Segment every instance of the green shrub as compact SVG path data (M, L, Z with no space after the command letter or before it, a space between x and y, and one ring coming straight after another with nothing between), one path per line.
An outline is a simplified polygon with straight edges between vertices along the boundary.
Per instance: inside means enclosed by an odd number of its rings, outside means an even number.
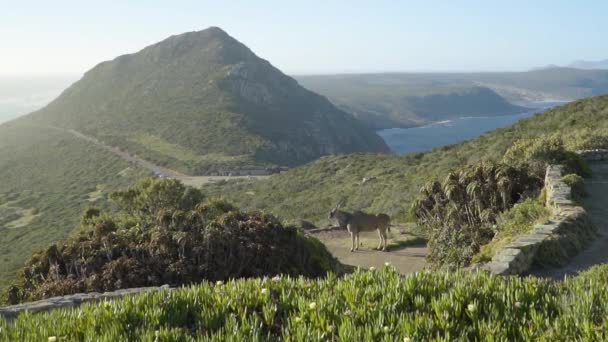
M474 166L469 166L450 172L443 183L436 181L430 182L422 188L418 199L413 206L413 210L418 220L418 224L428 230L429 242L429 253L427 258L436 266L461 267L468 265L474 255L478 253L481 246L490 242L496 232L492 227L496 224L498 215L523 199L537 196L542 184L540 179L528 174L527 169L520 169L504 165L487 163Z
M97 210L87 210L82 221L86 226L81 234L52 245L45 250L34 254L26 264L16 285L9 290L10 302L33 300L65 294L167 284L188 284L204 280L224 280L230 278L283 274L317 277L336 270L336 261L320 242L292 227L284 227L274 216L261 212L242 212L223 200L214 200L198 203L189 199L201 197L175 181L159 180L145 180L126 191L122 191L112 197L129 195L118 202L123 210L117 215L100 214ZM165 202L165 207L151 205Z
M585 187L583 178L576 174L568 174L562 177L562 181L572 188L572 195L577 198L585 197L589 195Z
M490 261L498 249L506 245L519 235L529 232L535 224L539 224L546 223L551 213L549 209L544 206L543 194L544 188L540 195L537 199L531 198L526 198L523 202L515 204L510 210L500 213L493 227L495 231L495 235L489 243L481 246L479 252L472 259L472 263L486 262Z
M486 273L446 272L424 272L401 276L391 267L373 271L359 271L341 278L330 276L316 280L284 277L230 281L216 284L207 282L171 291L157 291L38 314L23 313L10 323L0 319L0 341L44 341L53 336L60 341L86 340L111 341L227 341L468 341L605 341L608 336L608 266L602 265L561 283L529 277L496 277Z
M544 177L547 166L551 164L564 164L566 173L575 173L587 178L591 173L591 169L585 160L575 153L566 149L563 139L559 135L543 135L539 137L531 139L522 139L517 141L508 149L503 158L503 162L510 165L529 168L531 172L539 177Z

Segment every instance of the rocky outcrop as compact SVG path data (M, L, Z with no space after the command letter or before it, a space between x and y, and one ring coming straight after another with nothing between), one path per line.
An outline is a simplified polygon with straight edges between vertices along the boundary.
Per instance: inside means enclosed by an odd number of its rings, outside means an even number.
M128 295L136 294L144 292L162 290L168 291L173 290L167 284L159 287L150 287L123 289L115 291L102 293L93 292L91 293L84 293L64 296L54 297L38 301L9 306L0 308L0 318L9 319L15 318L19 313L27 311L31 313L35 313L45 311L61 308L74 307L86 302L103 300L116 298Z
M562 176L563 165L552 165L547 168L545 180L546 204L553 212L549 223L534 226L531 232L519 237L498 251L489 263L481 267L497 275L508 275L523 274L530 270L533 264L560 264L581 251L594 236L594 229L586 210L572 201L572 188L563 181ZM589 154L595 158L596 154Z

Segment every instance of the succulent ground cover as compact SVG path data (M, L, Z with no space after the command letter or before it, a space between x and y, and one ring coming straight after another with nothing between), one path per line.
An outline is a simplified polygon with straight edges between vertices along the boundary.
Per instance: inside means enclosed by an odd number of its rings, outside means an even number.
M89 340L106 341L208 341L252 341L275 340L300 341L475 341L567 340L602 341L608 337L608 289L604 285L608 279L608 265L598 266L576 277L557 282L531 277L498 277L483 273L449 272L424 272L401 276L389 265L381 269L359 270L340 279L332 275L316 280L283 276L202 283L170 291L158 291L39 314L22 314L10 322L0 321L0 339L40 341L55 337L57 341Z

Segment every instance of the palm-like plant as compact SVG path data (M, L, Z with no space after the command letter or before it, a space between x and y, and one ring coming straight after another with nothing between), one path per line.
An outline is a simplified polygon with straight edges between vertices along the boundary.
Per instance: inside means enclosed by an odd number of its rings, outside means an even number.
M520 169L505 165L498 165L490 163L484 163L473 166L469 166L450 172L441 184L437 181L429 182L422 187L418 198L413 205L413 211L417 217L420 225L425 227L429 230L431 252L430 259L438 264L449 263L460 265L466 264L471 255L478 251L480 245L492 238L494 231L490 228L496 223L496 219L499 213L509 208L526 194L530 194L539 189L542 184L538 178L529 175L525 169Z

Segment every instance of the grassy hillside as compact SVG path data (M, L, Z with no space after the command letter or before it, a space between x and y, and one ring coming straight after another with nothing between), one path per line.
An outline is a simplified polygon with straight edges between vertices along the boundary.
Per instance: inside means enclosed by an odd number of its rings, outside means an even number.
M457 272L423 273L401 276L389 265L381 270L359 271L342 278L331 276L317 280L282 277L201 284L172 291L155 291L120 299L100 302L38 314L22 314L10 323L0 319L0 340L57 341L95 339L101 341L278 341L485 341L605 341L608 334L608 289L604 285L608 279L608 267L604 265L562 282L553 282L530 277L497 277L482 273Z
M377 129L412 126L464 116L486 116L512 114L525 111L525 108L514 106L488 88L476 86L471 83L454 80L448 81L437 80L430 76L415 74L365 74L361 75L338 75L298 76L297 80L305 87L326 96L339 107L352 113L360 120L369 126Z
M362 125L350 115L336 108L325 98L307 90L219 28L211 28L198 32L191 32L169 37L136 53L121 56L97 65L45 108L21 120L25 122L72 129L97 138L113 146L118 146L147 159L189 174L204 174L214 171L275 165L294 166L313 160L324 154L345 153L362 151L383 152L389 151L382 139Z
M286 219L305 219L321 224L327 223L327 212L342 198L346 198L346 209L364 209L377 212L381 211L403 218L413 199L426 180L437 177L443 179L451 168L484 160L500 160L509 147L519 140L535 138L544 134L559 134L571 150L601 146L608 147L608 96L600 96L573 102L520 121L512 126L495 130L476 139L422 153L417 153L400 156L394 155L359 154L344 156L328 156L286 173L274 176L267 180L255 182L245 181L213 184L205 188L206 192L227 197L242 207L263 208L271 211ZM363 183L363 178L375 177L375 179Z
M0 210L0 289L14 278L16 270L21 267L34 250L47 246L52 242L65 238L76 227L81 210L89 205L104 205L108 192L117 187L132 183L136 179L147 174L136 166L128 163L110 153L79 139L68 133L43 127L28 126L15 122L10 122L0 126Z
M307 88L326 96L337 105L353 113L360 119L375 128L386 128L416 125L463 116L486 116L516 113L522 109L509 103L519 103L525 106L528 101L571 100L608 93L608 70L584 70L568 68L549 68L525 72L446 73L399 73L336 75L297 76L298 81Z

